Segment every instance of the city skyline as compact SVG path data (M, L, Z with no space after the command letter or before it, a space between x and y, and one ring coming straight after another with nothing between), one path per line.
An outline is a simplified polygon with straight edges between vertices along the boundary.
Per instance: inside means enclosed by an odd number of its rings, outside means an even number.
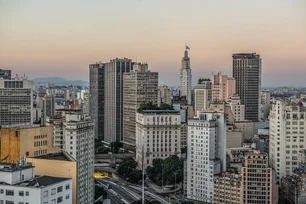
M306 38L306 4L301 0L273 0L268 2L261 0L251 4L241 0L229 1L220 0L212 2L204 1L184 1L174 0L165 2L160 0L150 1L142 0L120 1L104 1L95 1L90 4L82 3L78 4L74 1L56 2L27 1L27 3L16 1L0 2L0 24L2 32L0 34L0 69L13 69L13 75L26 73L31 78L51 76L58 76L69 79L89 80L88 64L98 61L109 62L109 60L118 57L126 57L138 62L147 62L150 70L160 73L160 84L166 84L170 86L179 85L179 77L182 57L184 50L185 42L192 48L189 53L194 86L199 77L212 77L212 72L221 72L232 77L232 54L244 52L260 54L263 60L262 86L306 86L304 76L306 72Z

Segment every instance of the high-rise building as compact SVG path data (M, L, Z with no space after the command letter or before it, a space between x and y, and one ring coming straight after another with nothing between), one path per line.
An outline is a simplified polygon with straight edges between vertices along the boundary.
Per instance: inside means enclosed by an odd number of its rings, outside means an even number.
M34 167L30 164L24 164L23 165L21 161L19 165L13 164L0 164L0 203L11 204L17 203L34 204L58 203L65 204L72 204L72 180L69 178L65 178L46 176L45 175L35 176L35 171Z
M64 151L68 152L77 162L78 169L77 176L78 180L77 182L79 186L77 194L77 199L79 203L86 204L90 204L94 203L94 182L93 178L94 170L94 124L88 115L80 112L65 112L64 132L65 142Z
M135 63L131 72L127 72L123 74L123 138L123 142L127 147L131 147L135 148L136 142L136 114L137 110L142 103L152 102L153 104L157 104L158 100L158 73L149 71L147 64Z
M241 103L245 105L245 117L247 120L258 121L260 120L260 109L261 79L262 65L262 61L259 54L253 53L249 54L243 53L233 54L233 76L236 81L236 92L240 97Z
M180 138L181 126L181 117L179 112L175 110L143 110L142 112L138 112L136 116L136 160L140 169L142 169L142 154L144 149L144 168L153 164L153 160L159 158L164 159L172 155L176 155L180 158L181 144Z
M0 79L4 79L9 80L11 79L11 70L6 70L0 69Z
M32 81L25 79L27 78L21 78L17 77L10 80L6 80L0 79L0 125L26 124L28 125L33 123L33 98Z
M197 111L201 111L209 109L211 100L212 98L211 82L210 79L199 79L198 83L194 91L195 97L195 114Z
M64 128L63 123L64 125L65 117L63 116L58 115L47 119L46 122L46 126L49 126L53 128L53 146L59 148L60 151L63 151L64 149L64 144L65 146L64 139Z
M306 122L305 118L306 108L299 102L292 102L284 100L275 100L272 104L272 108L270 114L269 120L270 128L270 146L269 151L270 163L275 170L276 170L278 183L281 178L292 174L293 170L297 167L298 163L298 152L306 147L306 133L305 128Z
M65 152L57 152L59 153L54 153L33 157L28 157L26 158L26 162L31 163L34 167L35 165L35 172L37 175L41 175L54 177L65 178L71 178L72 180L72 185L70 189L72 189L72 193L71 195L73 204L80 204L81 202L77 200L77 192L78 192L83 189L82 188L77 182L78 182L78 177L77 179L78 171L78 167L77 162L72 156Z
M233 78L226 75L222 75L221 72L218 72L218 74L212 76L212 99L219 100L227 100L230 96L236 92L236 80Z
M188 120L188 131L187 154L187 198L204 202L213 203L214 199L214 183L213 178L215 174L219 174L226 171L226 121L224 117L224 113L220 113L213 111L199 111L197 114L197 118Z
M90 88L89 103L89 114L94 122L95 126L94 125L95 133L95 137L100 140L104 140L104 103L105 105L104 98L104 91L105 83L104 85L105 65L102 63L97 63L95 64L90 64L89 67ZM68 93L69 95L69 89L68 91L67 89Z
M180 96L185 96L187 100L187 103L190 104L192 103L192 97L191 93L192 89L192 77L190 65L190 59L188 56L188 49L187 45L184 53L184 57L182 59L182 66L180 70Z
M45 96L46 106L46 116L51 117L53 117L55 114L55 97L52 95L48 95L50 96Z
M123 73L130 72L134 64L131 59L124 58L120 59L112 59L109 63L105 63L105 75L104 80L105 78L104 86L105 84L104 91L105 89L104 98L104 104L105 102L104 111L104 142L110 143L116 141L121 141L123 133Z
M168 86L167 85L163 85L158 87L158 106L159 106L163 103L167 104L171 104L172 102L171 95L171 91L170 91Z
M52 140L52 127L40 127L39 125L23 126L10 126L2 126L1 131L1 156L0 160L7 163L15 163L19 161L23 157L30 157L42 155L55 152L59 150L53 147Z
M240 161L239 160L240 167L237 167L239 173L231 173L229 172L214 176L215 187L214 185L214 203L231 203L229 204L251 203L278 204L278 189L275 183L275 175L273 170L268 164L268 155L265 153L261 153L256 150L251 150L245 149L245 156L241 153L234 151L232 156L238 156Z
M278 203L278 198L277 193L278 189L275 182L275 175L273 169L269 167L268 160L268 155L265 153L260 153L247 153L244 159L241 174L241 191L243 194L241 197L241 203L269 203L274 204Z
M233 94L235 95L230 96L228 100L227 101L229 104L231 108L232 112L234 116L234 120L237 121L241 121L245 120L245 105L241 104L241 102L240 98L238 94Z

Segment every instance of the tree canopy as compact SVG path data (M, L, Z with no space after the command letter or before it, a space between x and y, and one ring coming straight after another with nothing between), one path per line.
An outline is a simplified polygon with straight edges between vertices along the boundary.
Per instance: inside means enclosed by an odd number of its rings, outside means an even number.
M146 171L147 171L147 174L150 179L151 180L158 185L162 185L162 176L163 178L163 184L166 185L171 185L175 184L175 174L173 173L176 173L176 182L178 183L182 181L183 179L183 161L179 160L181 159L175 155L172 155L164 160L160 159L157 159L153 160L153 167L149 166Z
M140 105L137 111L139 112L143 112L145 110L174 110L173 106L169 104L163 103L162 102L159 108L158 105L153 103L152 101L149 102L140 104Z
M133 183L137 184L141 182L142 178L142 172L143 171L135 169L137 168L137 162L131 157L126 157L119 166L117 172L121 177L126 180L132 183Z

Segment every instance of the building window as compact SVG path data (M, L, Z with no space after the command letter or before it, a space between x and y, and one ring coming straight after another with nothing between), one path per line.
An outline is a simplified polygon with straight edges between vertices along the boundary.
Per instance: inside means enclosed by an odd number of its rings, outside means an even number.
M54 187L51 191L51 195L55 195L56 193L56 189Z
M43 194L44 198L47 197L48 197L48 191L44 191L44 196Z
M24 196L24 191L19 191L19 196Z
M64 191L63 190L63 186L59 186L57 189L57 193Z
M29 196L29 192L27 190L25 194L27 196Z
M57 203L61 203L63 201L63 197L62 196L57 198Z
M66 190L70 189L70 185L68 183L66 186Z
M6 190L6 195L9 196L14 196L14 191L12 190Z
M56 204L56 200L54 198L52 201L51 199L51 204Z
M66 194L65 198L66 200L70 198L70 194Z

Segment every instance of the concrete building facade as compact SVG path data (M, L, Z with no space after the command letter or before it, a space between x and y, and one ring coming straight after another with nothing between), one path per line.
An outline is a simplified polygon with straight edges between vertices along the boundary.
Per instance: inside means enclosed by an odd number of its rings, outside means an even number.
M123 133L123 73L130 72L133 66L134 62L130 59L125 58L121 59L112 59L109 63L105 63L105 83L104 91L105 89L104 100L105 104L104 109L104 142L109 143L116 141L121 142Z
M212 98L211 81L208 79L202 79L204 80L199 79L199 81L194 91L195 95L195 112L209 109Z
M142 169L143 164L142 160L143 150L144 147L144 169L148 166L152 165L154 159L158 159L159 158L164 159L172 155L177 155L179 158L181 155L181 135L180 137L181 129L181 117L178 111L174 110L144 110L141 112L137 113L136 118L136 160L140 169Z
M158 87L158 106L161 107L159 106L163 103L167 104L171 104L172 102L171 96L171 92L168 86L167 85L163 85Z
M214 202L212 203L227 204L239 204L243 203L240 201L242 192L241 186L241 175L227 172L222 174L214 177Z
M260 120L260 109L261 79L262 65L262 61L259 54L253 53L240 53L238 54L233 54L232 59L233 57L233 76L236 81L236 92L239 96L241 100L241 103L245 105L245 117L247 120L258 121Z
M269 119L270 129L270 145L269 150L270 162L272 166L276 171L278 183L280 179L288 175L292 175L293 170L298 166L298 152L306 147L306 137L305 126L306 110L301 103L297 102L293 102L282 100L275 100L272 105Z
M1 132L1 161L8 163L14 163L19 162L21 158L26 157L30 157L42 155L55 152L59 150L53 147L52 138L52 127L41 127L38 125L30 125L32 126L15 127L10 126L6 126L2 127Z
M15 203L22 204L20 203L29 204L41 204L52 203L72 204L72 180L68 178L64 178L45 176L35 176L34 167L29 164L22 164L22 166L18 166L10 164L6 165L0 164L0 203L11 204Z
M227 101L228 102L230 106L234 116L234 120L237 121L241 121L245 120L245 105L241 104L241 102L240 97L236 94L232 95L231 95Z
M37 175L42 175L54 177L64 178L68 178L72 179L72 187L71 185L72 193L71 195L72 199L72 203L75 204L81 204L81 202L77 200L77 196L78 192L83 188L79 186L78 179L78 169L77 162L72 156L65 152L59 152L57 153L53 153L34 157L30 157L26 158L26 162L31 163L34 167L35 165L35 171Z
M94 124L88 115L80 112L65 112L64 132L65 142L64 150L68 153L77 161L78 169L77 173L78 183L79 187L77 197L78 202L84 204L90 204L94 202L94 182L93 178L94 170Z
M221 72L218 72L218 74L212 76L212 99L217 100L226 100L232 95L235 93L236 93L236 82L234 78L233 77L229 77L226 75L222 75Z
M226 171L226 121L223 113L203 111L197 113L197 118L188 120L188 131L187 154L187 198L194 200L202 201L210 203L213 203L214 199L214 184L213 177L215 174L219 174Z
M137 110L142 103L152 102L154 104L158 103L158 72L152 72L148 70L148 65L140 63L135 63L131 72L124 73L123 76L123 140L122 140L125 145L135 148L136 142L136 114Z
M17 77L11 80L7 79L0 79L0 92L2 93L0 96L0 125L5 125L24 124L28 125L33 123L33 95L32 82L26 78Z
M192 77L190 63L190 59L188 55L188 48L187 46L184 52L184 56L182 59L182 66L180 70L180 96L185 96L189 105L192 104Z

